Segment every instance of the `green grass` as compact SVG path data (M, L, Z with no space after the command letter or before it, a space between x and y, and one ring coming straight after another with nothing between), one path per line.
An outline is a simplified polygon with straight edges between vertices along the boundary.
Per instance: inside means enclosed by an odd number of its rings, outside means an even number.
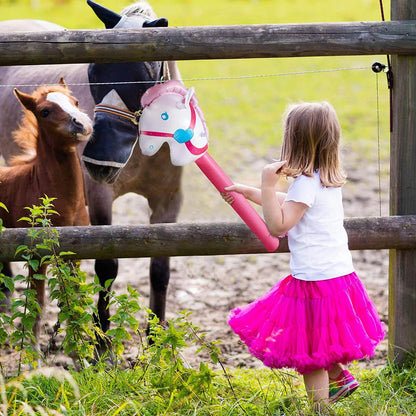
M94 369L87 369L81 373L67 374L64 381L61 371L53 370L46 375L33 376L27 381L24 376L6 385L6 389L10 394L15 393L16 400L8 407L9 414L18 415L17 406L22 402L30 403L31 407L58 411L67 416L165 415L256 416L311 415L301 378L293 372L274 371L266 369L257 370L239 369L229 370L228 374L233 390L223 372L217 371L211 372L202 389L190 390L186 388L186 378L190 373L197 375L201 372L197 370L177 370L176 375L178 379L172 387L170 379L164 380L153 373L146 377L146 368L138 367L132 370L116 370L98 371ZM415 366L401 370L389 366L378 370L361 370L357 368L352 370L362 385L353 395L332 406L335 415L344 416L391 416L395 415L408 416L416 414L416 371Z

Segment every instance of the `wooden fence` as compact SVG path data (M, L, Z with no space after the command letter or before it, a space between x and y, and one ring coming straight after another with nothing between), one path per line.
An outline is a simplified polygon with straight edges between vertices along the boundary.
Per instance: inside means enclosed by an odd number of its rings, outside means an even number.
M217 222L215 223L192 223L121 226L55 227L59 234L59 250L63 252L72 251L75 255L65 255L69 259L99 259L120 258L192 256L267 253L262 243L244 223ZM403 250L416 248L416 214L410 216L350 218L345 219L345 225L348 235L350 250L385 249L398 249ZM22 260L15 256L15 250L21 245L31 245L27 227L14 229L6 229L0 237L0 262L5 261ZM282 238L276 253L288 252L287 238ZM41 250L40 254L50 254Z
M174 28L148 28L141 30L69 30L57 32L0 33L0 65L19 65L92 62L129 62L149 60L183 60L249 58L392 54L392 72L394 79L392 94L393 129L391 136L390 195L390 217L345 220L352 249L390 248L389 311L389 339L391 358L397 362L403 361L405 351L413 351L416 346L416 244L415 240L416 188L415 184L416 156L416 2L409 0L391 0L391 22L361 22L314 24L221 26ZM232 254L247 252L263 252L263 248L243 224L162 224L142 227L123 227L111 226L61 229L61 249L77 251L77 258L191 255ZM25 241L26 230L6 230L0 240L0 260L12 259L15 246ZM287 250L284 242L279 250Z

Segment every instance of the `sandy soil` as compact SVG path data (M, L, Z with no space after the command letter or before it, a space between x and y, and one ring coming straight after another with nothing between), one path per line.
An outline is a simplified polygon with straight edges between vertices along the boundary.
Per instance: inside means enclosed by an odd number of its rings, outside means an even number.
M234 333L228 328L227 317L230 309L247 303L266 292L276 281L289 273L289 254L259 254L251 255L176 257L171 259L171 279L168 293L167 318L175 317L179 311L187 310L192 312L191 321L207 334L207 340L222 340L223 360L227 366L261 367L261 363L250 355ZM350 181L344 186L344 198L345 216L350 217L388 215L388 181L386 173L388 167L382 164L381 180L379 185L378 162L368 163L352 152L347 152L344 163ZM196 166L192 165L185 168L184 183L185 198L179 221L241 221L234 212L220 197ZM356 269L378 309L381 319L388 324L388 251L353 251L353 257ZM127 285L137 288L147 303L149 293L148 272L149 259L120 259L119 275L113 286L117 292L126 292ZM128 194L114 202L114 224L131 224L148 223L148 208L145 199L133 194ZM258 160L251 155L243 155L239 168L223 167L235 182L242 182L257 185L262 167L268 160ZM368 361L359 362L360 366L382 367L386 361L387 339L378 348L376 356ZM57 306L52 304L45 315L45 334L42 338L42 344L47 343L51 329L56 320ZM191 348L185 351L185 358L193 366L200 358L194 355L195 350ZM93 274L93 261L84 261L82 269ZM64 365L68 364L68 358L60 357L54 362ZM134 358L135 350L133 345L128 352L129 358ZM282 189L287 185L282 182Z

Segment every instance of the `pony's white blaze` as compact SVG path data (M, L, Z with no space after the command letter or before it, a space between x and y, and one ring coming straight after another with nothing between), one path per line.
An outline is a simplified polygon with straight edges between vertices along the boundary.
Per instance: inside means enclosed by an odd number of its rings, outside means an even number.
M75 106L71 102L68 96L60 92L52 92L47 94L47 101L52 102L60 106L64 112L65 112L78 122L84 126L84 132L78 134L84 136L89 136L92 131L92 122L88 115L81 111Z

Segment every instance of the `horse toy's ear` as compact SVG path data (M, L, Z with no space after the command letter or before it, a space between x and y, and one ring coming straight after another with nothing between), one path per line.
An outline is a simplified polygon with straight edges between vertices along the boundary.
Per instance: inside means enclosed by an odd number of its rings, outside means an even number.
M68 88L66 83L64 79L64 77L60 77L58 84L64 86L66 88Z
M97 16L105 25L106 29L110 29L114 28L121 19L122 16L96 3L91 0L87 0L87 4L91 7Z
M36 102L34 98L30 95L19 91L18 89L14 88L14 94L15 94L17 98L24 107L30 111L34 112L34 111L36 107Z

